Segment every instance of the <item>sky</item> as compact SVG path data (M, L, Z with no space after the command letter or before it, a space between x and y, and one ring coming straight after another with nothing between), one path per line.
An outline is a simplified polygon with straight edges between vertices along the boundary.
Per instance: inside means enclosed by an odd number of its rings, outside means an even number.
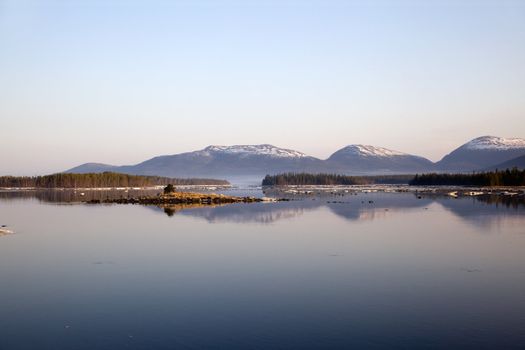
M119 165L134 164L155 156L198 150L210 145L267 144L298 150L323 159L347 144L369 144L423 156L435 161L470 139L484 135L525 138L525 1L446 1L289 1L46 1L0 0L0 175L35 175L61 171L88 161Z

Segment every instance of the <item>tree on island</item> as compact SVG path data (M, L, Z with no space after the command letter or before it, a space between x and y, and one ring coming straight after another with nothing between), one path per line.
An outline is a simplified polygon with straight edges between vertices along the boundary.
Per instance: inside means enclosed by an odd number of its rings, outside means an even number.
M168 184L164 189L164 194L169 194L175 192L175 188L172 184Z

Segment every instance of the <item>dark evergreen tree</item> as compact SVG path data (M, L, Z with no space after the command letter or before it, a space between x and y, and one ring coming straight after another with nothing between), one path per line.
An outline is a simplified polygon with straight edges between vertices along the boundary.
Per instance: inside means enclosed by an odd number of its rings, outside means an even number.
M167 194L175 192L175 188L172 184L168 184L164 189L164 193Z

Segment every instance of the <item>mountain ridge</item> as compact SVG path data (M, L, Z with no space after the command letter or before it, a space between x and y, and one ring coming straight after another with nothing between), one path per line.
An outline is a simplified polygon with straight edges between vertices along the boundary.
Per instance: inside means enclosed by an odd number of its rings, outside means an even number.
M435 163L424 157L382 147L360 144L350 144L339 149L325 159L317 158L296 150L278 147L270 144L244 145L211 145L199 150L169 155L156 156L134 165L119 166L100 163L85 163L65 171L69 173L74 172L92 172L115 171L129 174L185 177L249 175L260 176L273 173L286 172L333 172L348 174L379 174L412 173L434 171L468 171L485 169L525 154L525 139L490 136L482 136L473 139L460 146Z
M517 168L520 169L525 169L525 155L524 155L505 161L505 162L494 165L483 170L489 171L498 170Z
M436 162L435 166L437 170L446 171L474 171L487 168L525 154L525 139L517 138L505 138L494 136L483 136L473 139L462 145L443 157L440 161Z

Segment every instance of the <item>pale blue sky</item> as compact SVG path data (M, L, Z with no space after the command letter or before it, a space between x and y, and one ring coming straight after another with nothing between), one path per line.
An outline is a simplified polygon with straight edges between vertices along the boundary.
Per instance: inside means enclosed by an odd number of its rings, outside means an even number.
M147 1L141 2L119 1L0 1L0 174L39 174L59 171L89 161L117 164L133 164L154 156L196 150L211 144L247 144L266 143L296 149L321 158L352 142L370 144L421 155L434 160L472 138L487 134L508 137L525 137L525 1Z

